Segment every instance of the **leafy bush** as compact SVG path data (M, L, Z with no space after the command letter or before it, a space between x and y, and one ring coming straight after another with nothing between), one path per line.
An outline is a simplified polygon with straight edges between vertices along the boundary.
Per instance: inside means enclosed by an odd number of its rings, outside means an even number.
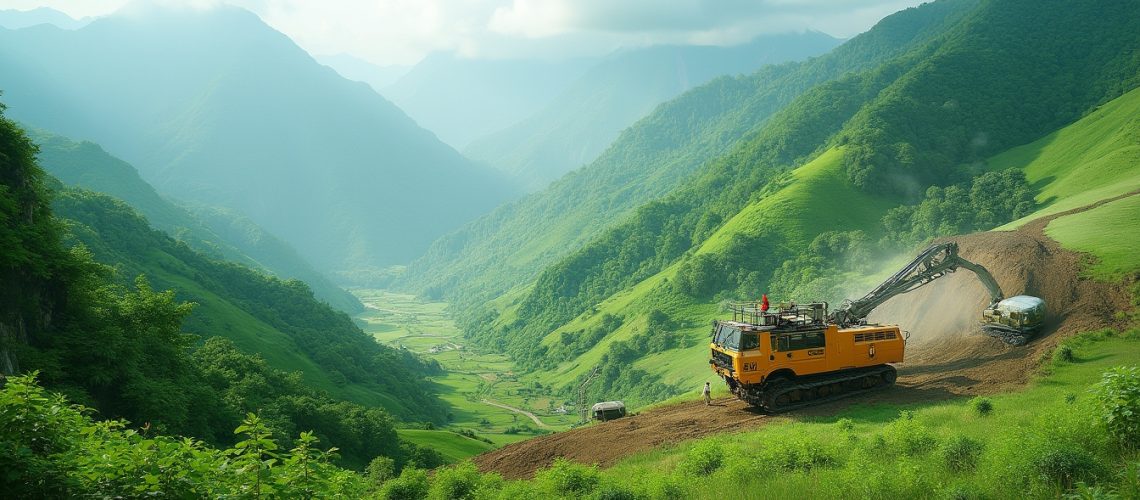
M466 461L454 466L437 470L429 492L429 498L442 500L461 499L471 499L478 498L481 491L497 490L501 485L501 478L495 474L482 475L471 461Z
M899 418L892 422L885 431L888 442L904 455L915 456L928 452L936 445L937 441L934 435L919 422L913 419L913 412L903 411Z
M420 500L427 496L429 489L429 480L428 473L424 470L413 467L408 467L403 470L398 478L386 482L380 490L378 497L387 500Z
M836 425L841 431L846 432L851 432L854 428L854 423L851 419L847 418L842 418L836 421Z
M1070 363L1076 360L1072 347L1066 344L1060 344L1054 351L1052 357L1054 363Z
M634 500L637 498L635 494L628 490L615 485L609 485L600 489L592 498L596 500Z
M678 465L677 470L683 474L693 476L705 476L712 473L721 468L724 462L724 453L720 445L712 441L705 441L700 443L688 452Z
M1082 448L1067 446L1057 446L1046 449L1031 460L1031 466L1034 472L1046 483L1057 484L1067 489L1072 487L1077 481L1093 481L1104 471L1102 464L1090 453Z
M799 438L775 443L768 447L762 454L760 461L786 471L808 471L819 468L834 467L839 463L835 453L816 440L805 438Z
M993 410L993 403L989 398L983 397L975 397L970 404L977 415L985 417L991 414Z
M535 476L535 481L543 489L555 495L578 496L584 496L589 494L598 486L600 479L600 474L597 466L588 466L576 463L563 458L557 458L549 468L539 472Z
M945 464L950 471L957 473L973 471L984 447L983 443L965 436L955 436L945 443L941 450L942 457Z
M1134 367L1117 367L1104 372L1101 381L1094 389L1100 412L1099 416L1101 421L1118 443L1125 446L1134 447L1140 442L1140 368Z

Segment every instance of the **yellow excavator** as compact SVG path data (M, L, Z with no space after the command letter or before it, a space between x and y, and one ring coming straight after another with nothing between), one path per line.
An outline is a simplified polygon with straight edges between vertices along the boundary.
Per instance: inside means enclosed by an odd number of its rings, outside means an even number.
M829 312L827 302L821 302L770 308L766 296L761 303L731 304L733 319L713 321L710 364L714 372L724 380L733 394L750 405L760 407L770 412L780 412L828 401L892 385L898 376L893 364L903 362L907 335L896 325L868 324L866 318L871 311L892 297L911 291L960 268L971 270L988 289L992 301L981 315L982 331L1012 345L1024 345L1045 321L1045 304L1041 298L1023 295L1006 299L993 277L984 267L959 256L956 242L932 245L910 263L859 300L846 300L837 310Z

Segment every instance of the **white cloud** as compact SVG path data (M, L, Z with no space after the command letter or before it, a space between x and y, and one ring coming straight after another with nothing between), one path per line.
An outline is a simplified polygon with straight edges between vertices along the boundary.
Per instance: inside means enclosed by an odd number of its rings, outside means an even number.
M555 57L605 52L621 46L673 43L727 44L743 42L760 34L814 29L845 38L866 30L880 18L905 7L918 4L920 0L448 0L141 0L199 6L225 2L249 9L314 54L350 53L379 64L411 64L431 51L452 51L471 57ZM105 15L123 6L129 0L0 0L0 8L29 9L42 6L53 7L75 17Z

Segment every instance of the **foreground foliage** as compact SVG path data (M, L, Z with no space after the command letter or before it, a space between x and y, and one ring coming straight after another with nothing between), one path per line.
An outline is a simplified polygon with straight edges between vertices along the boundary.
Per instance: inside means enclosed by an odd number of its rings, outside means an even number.
M633 457L609 470L559 459L527 481L504 481L498 474L482 474L470 461L430 472L413 466L397 472L391 459L377 458L362 475L330 464L336 450L321 450L316 436L303 431L288 450L275 439L263 418L249 413L235 432L239 440L232 447L217 450L195 440L155 435L149 426L133 427L125 421L95 421L89 411L39 387L31 376L9 377L0 394L0 489L16 497L72 496L125 497L143 496L272 498L363 497L394 499L581 498L755 498L757 492L780 497L855 498L949 497L954 498L1134 498L1140 495L1140 459L1131 428L1113 423L1135 409L1140 383L1135 367L1112 367L1120 362L1132 363L1140 353L1140 329L1124 333L1103 330L1065 341L1075 353L1071 361L1052 361L1049 378L1023 393L992 396L988 415L979 415L975 399L921 407L855 407L843 412L842 418L819 418L790 423L777 422L753 432L714 437Z

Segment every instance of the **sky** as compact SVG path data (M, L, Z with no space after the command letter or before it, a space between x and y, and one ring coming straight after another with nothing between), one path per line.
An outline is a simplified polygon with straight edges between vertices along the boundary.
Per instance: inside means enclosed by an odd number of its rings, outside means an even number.
M618 48L665 44L731 45L744 42L758 35L815 30L845 39L865 31L888 14L922 2L918 0L132 0L204 8L224 3L249 9L314 55L350 54L378 65L412 65L431 52L452 52L472 58L510 58L523 57L556 58L607 53ZM26 10L48 6L76 18L111 14L131 0L0 0L0 9Z

